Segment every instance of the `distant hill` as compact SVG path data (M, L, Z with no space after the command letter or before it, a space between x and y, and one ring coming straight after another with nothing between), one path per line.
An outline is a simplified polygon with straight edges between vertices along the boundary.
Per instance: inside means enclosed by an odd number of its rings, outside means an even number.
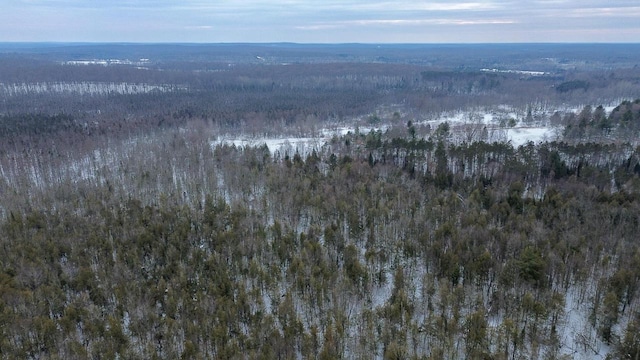
M246 63L306 63L329 62L365 62L398 63L436 66L446 68L463 68L474 69L502 67L507 69L534 70L539 71L628 67L636 65L640 56L640 44L305 44L283 43L218 43L214 44L184 43L151 44L141 43L0 43L0 54L28 54L34 57L60 61L113 58L128 59L147 58L157 62L192 61Z

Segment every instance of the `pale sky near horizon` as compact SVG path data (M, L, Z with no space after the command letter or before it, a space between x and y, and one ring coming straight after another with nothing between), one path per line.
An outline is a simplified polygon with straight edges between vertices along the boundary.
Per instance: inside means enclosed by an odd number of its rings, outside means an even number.
M244 1L160 0L0 0L0 42L205 42L209 43L226 42L377 43L567 42L640 42L640 0L539 0L517 1L498 0L456 1L439 1L323 0L284 0L280 1L250 0Z

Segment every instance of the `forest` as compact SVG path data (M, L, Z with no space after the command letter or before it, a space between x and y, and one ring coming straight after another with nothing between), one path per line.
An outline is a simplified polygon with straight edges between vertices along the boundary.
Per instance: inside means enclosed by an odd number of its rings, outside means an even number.
M197 46L107 45L0 46L0 358L16 359L640 359L640 69L633 62L639 46L581 46L567 50L556 45L419 47L276 45ZM510 133L535 127L548 129L554 136L515 143ZM239 135L254 141L244 146L219 139ZM266 139L281 138L289 145L275 149ZM336 127L349 129L321 138L317 135ZM304 138L323 139L301 146L295 142ZM444 116L453 112L465 114L460 121Z

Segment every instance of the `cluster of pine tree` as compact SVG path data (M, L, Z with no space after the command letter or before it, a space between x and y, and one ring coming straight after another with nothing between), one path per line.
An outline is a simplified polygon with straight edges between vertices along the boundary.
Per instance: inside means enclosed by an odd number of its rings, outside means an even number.
M576 354L637 358L640 354L640 243L640 149L629 145L546 143L515 148L507 143L452 143L442 131L427 136L391 137L380 132L347 135L309 153L271 153L268 148L212 145L206 130L188 128L157 135L70 149L4 151L0 165L0 192L3 196L0 230L0 355L4 358L257 358L334 358L438 359L461 358L559 358Z

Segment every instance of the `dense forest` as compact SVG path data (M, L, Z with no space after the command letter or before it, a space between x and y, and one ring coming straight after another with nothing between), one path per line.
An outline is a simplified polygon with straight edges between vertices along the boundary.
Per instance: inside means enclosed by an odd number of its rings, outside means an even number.
M148 65L67 65L33 55L0 55L0 357L10 359L207 359L338 359L501 359L640 358L640 99L640 73L635 67L584 68L545 75L438 68L399 59L389 63L312 61L287 65L204 62L171 62ZM476 111L480 107L506 104L518 110L511 122L521 124L543 123L559 129L556 139L517 145L490 135L506 126L478 122L429 124L423 120L448 110ZM337 122L379 127L339 134L313 147L274 149L265 144L242 146L216 141L220 134L232 132L263 136L312 133Z

